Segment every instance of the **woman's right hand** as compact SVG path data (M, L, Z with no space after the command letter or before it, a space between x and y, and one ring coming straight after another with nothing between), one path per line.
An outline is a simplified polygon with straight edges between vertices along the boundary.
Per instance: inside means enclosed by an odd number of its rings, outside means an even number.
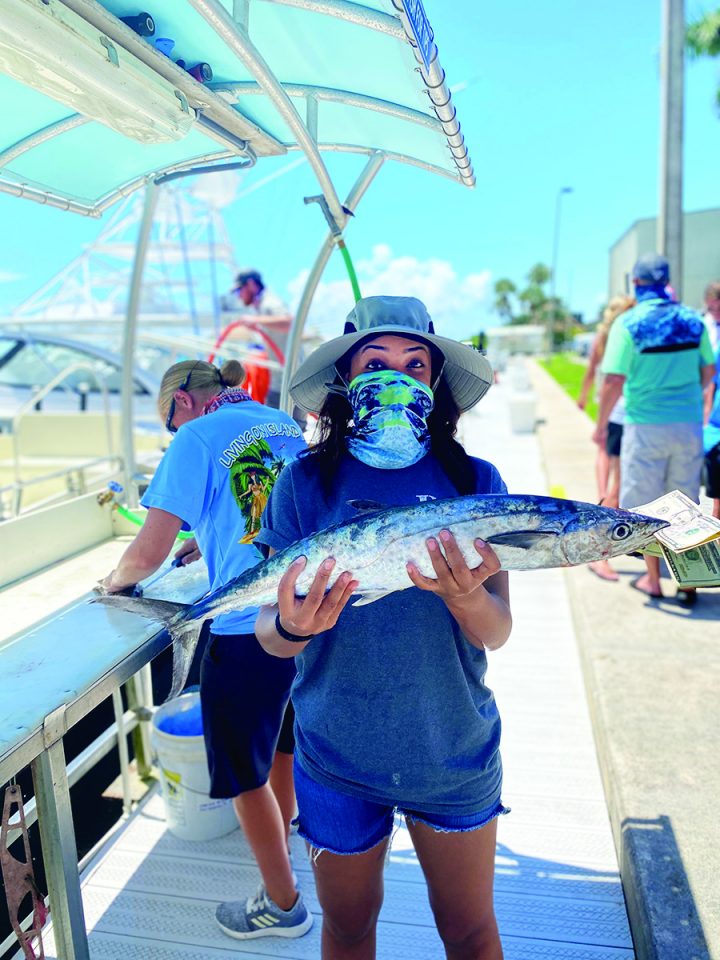
M333 558L326 558L321 564L305 597L297 597L295 588L298 578L307 565L307 558L299 557L289 567L279 582L278 591L278 602L280 623L289 632L298 636L311 636L327 630L334 626L352 594L359 585L359 580L354 580L350 571L343 571L328 592L328 583L336 562Z

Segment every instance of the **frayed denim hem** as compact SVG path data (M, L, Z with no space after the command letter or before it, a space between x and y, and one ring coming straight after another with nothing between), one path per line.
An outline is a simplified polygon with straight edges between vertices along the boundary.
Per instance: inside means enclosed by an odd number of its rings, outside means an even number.
M408 824L421 823L430 827L436 832L441 833L454 833L471 832L482 828L494 820L511 812L511 807L505 807L500 801L489 815L480 822L472 825L459 827L442 827L416 814L402 812Z
M339 850L329 846L321 846L315 843L313 839L304 831L300 822L300 818L298 816L290 822L297 827L297 834L307 843L309 857L312 863L316 863L321 853L326 851L338 856L352 856L367 853L379 844L391 838L394 833L396 828L392 828L378 839L371 842L368 845L356 850Z

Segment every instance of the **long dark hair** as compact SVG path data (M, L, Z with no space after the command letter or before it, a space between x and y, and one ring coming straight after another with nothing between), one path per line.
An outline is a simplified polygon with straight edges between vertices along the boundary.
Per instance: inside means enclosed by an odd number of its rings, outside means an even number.
M431 451L435 456L459 494L473 494L476 488L476 474L471 460L461 444L455 439L460 412L445 379L442 375L434 390L434 407L427 420L431 441ZM330 392L318 414L318 441L312 445L304 456L313 458L313 463L318 469L322 487L326 497L331 493L339 464L346 451L346 439L352 414L350 403L345 396Z

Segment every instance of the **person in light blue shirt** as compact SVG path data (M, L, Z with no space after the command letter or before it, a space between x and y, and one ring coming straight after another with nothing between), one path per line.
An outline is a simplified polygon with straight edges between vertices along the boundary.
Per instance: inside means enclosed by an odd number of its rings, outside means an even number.
M262 556L254 543L270 493L282 471L306 446L299 426L286 414L253 401L246 392L234 388L245 376L238 361L228 361L220 370L206 361L183 361L172 366L163 376L158 403L160 415L168 430L175 435L141 501L148 511L144 525L104 584L109 593L120 591L152 574L167 557L181 529L194 531L195 541L188 541L177 553L186 563L203 553L213 592L257 563ZM265 653L254 634L257 607L220 615L214 620L201 665L200 693L212 797L231 799L264 881L257 894L244 900L223 902L215 911L220 928L234 937L251 938L277 926L287 938L301 936L312 926L312 917L297 890L288 855L288 833L295 806L292 769L293 715L289 697L295 670L293 661L281 661ZM230 929L222 918L241 909L246 922ZM268 914L268 897L274 908Z
M511 629L507 577L491 547L478 539L467 562L449 530L439 530L426 541L436 578L424 577L413 563L406 566L409 588L363 605L348 605L352 590L362 587L362 571L343 570L329 591L325 591L334 560L324 560L305 599L295 597L295 583L304 561L294 562L280 581L277 605L261 608L255 631L265 649L281 658L295 657L299 671L292 691L296 717L296 785L299 831L310 846L323 919L322 958L368 960L375 956L375 931L383 896L383 866L396 811L403 813L427 882L436 923L449 957L500 960L502 956L492 897L497 817L506 811L501 800L500 720L494 695L486 683L487 653L504 645ZM348 318L344 335L323 344L300 366L291 384L292 397L305 411L319 413L320 442L286 469L273 490L257 540L270 552L355 515L352 501L372 499L383 504L404 505L465 494L504 494L507 489L494 465L469 456L454 438L460 412L475 405L492 383L492 368L479 351L436 334L424 304L412 297L361 298Z

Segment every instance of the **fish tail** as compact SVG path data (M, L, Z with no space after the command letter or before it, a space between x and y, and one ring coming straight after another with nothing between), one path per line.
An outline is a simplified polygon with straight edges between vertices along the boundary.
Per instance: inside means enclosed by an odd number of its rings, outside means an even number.
M185 619L182 614L166 625L172 641L173 652L172 684L167 701L179 695L185 685L195 652L203 625L205 619Z
M119 594L99 595L94 601L113 608L139 615L146 619L158 621L163 624L169 633L173 644L173 659L172 686L168 699L178 696L183 687L187 678L204 620L202 616L198 618L188 616L189 605Z

